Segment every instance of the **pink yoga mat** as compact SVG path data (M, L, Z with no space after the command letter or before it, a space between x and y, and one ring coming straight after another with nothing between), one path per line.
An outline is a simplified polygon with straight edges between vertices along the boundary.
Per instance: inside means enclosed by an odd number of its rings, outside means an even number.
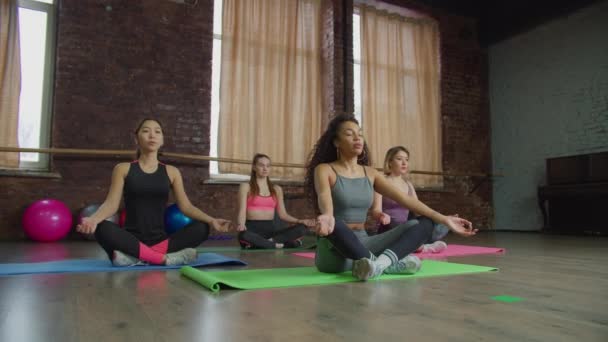
M483 254L497 254L504 253L505 249L503 248L487 247L469 246L463 245L449 244L446 250L440 253L414 253L422 259L435 259L447 257L458 256L476 255ZM314 259L316 253L312 252L299 252L292 254L297 256Z

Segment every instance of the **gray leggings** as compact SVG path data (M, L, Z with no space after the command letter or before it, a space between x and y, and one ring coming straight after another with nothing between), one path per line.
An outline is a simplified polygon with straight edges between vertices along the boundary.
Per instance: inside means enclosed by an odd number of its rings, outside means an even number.
M343 256L336 250L328 239L324 238L318 238L317 243L315 259L315 263L318 270L325 273L339 273L352 270L352 260ZM353 231L362 244L376 256L382 253L390 245L399 239L403 233L405 231L419 223L419 220L411 220L397 226L390 230L378 235L369 236L365 230L361 230Z

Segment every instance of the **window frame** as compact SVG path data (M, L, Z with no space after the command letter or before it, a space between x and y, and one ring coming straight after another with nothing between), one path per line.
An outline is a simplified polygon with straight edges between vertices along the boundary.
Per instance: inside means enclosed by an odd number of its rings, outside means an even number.
M361 51L362 43L361 32L355 35L355 17L359 16L359 23L358 28L361 29L360 16L360 9L358 4L364 4L366 1L355 1L352 14L353 24L352 40L353 52L353 90L354 94L353 99L354 114L358 120L362 128L364 129L365 121L365 116L362 110L362 101L363 93L361 76L362 66L362 60ZM440 185L436 186L418 187L419 190L440 191L444 189L445 184L445 180L443 176L437 176L441 178ZM412 17L419 18L426 18L433 19L433 18L425 14L410 10L406 10L409 12L411 11ZM411 16L394 10L394 6L390 5L384 6L393 8L387 11L403 17L409 17ZM405 80L415 69L409 69L402 72L402 78ZM441 76L441 59L438 55L437 63ZM359 81L358 86L355 81L356 70L358 67ZM444 151L444 144L440 144L439 148L442 155ZM441 89L442 80L440 75L438 82L438 88ZM443 135L443 128L440 121L440 129L439 134ZM358 35L359 39L359 43L355 45L355 39ZM360 50L355 52L355 46L358 46ZM358 89L359 97L357 102L357 85ZM358 108L360 112L356 112Z
M54 68L56 57L56 5L54 1L50 3L33 0L17 0L18 9L22 8L35 11L44 12L47 16L45 44L45 54L43 72L40 126L39 148L45 148L49 146L51 135L51 120L53 107L54 81ZM37 162L29 161L20 161L19 166L19 170L49 170L50 164L50 159L48 154L39 154L39 158Z

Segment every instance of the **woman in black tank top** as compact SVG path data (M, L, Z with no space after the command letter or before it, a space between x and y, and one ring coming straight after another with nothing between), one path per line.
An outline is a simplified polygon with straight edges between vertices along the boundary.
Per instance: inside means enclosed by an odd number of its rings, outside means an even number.
M161 124L155 119L143 119L135 131L138 148L137 155L138 159L130 163L120 163L114 168L111 185L106 199L100 208L91 216L83 219L77 227L77 231L89 234L94 233L97 240L104 249L115 266L130 266L143 263L166 265L188 264L196 260L197 254L194 248L208 238L210 227L218 231L224 232L229 230L231 223L226 220L213 218L191 204L184 190L182 178L178 168L158 162L158 151L163 144L163 134ZM185 215L193 219L193 222L170 236L165 233L164 214L169 194L172 189L179 208ZM118 211L121 197L123 195L126 212L126 220L124 230L114 223L104 220Z

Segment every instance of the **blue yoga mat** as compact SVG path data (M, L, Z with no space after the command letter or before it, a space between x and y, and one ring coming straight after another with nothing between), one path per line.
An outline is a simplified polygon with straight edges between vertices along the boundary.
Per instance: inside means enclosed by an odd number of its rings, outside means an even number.
M0 264L0 276L5 275L15 275L49 273L71 273L94 272L138 271L173 269L179 269L184 265L176 266L148 265L124 267L114 267L108 259L72 259L67 260L35 263L20 263ZM193 267L208 266L216 266L233 265L244 266L248 264L240 260L213 253L203 253L198 255L197 261L188 265Z

